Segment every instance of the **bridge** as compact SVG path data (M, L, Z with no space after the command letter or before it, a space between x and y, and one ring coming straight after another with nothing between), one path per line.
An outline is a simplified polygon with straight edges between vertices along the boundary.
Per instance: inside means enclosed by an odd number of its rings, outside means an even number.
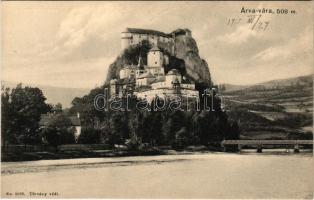
M228 146L233 146L237 145L239 151L240 153L244 145L245 146L254 146L257 148L257 152L260 153L262 153L262 147L267 145L269 146L270 145L274 146L275 145L283 145L287 147L285 148L293 147L295 153L298 153L302 145L313 145L313 140L225 140L223 141L222 142L222 148L223 146L225 151L226 150Z

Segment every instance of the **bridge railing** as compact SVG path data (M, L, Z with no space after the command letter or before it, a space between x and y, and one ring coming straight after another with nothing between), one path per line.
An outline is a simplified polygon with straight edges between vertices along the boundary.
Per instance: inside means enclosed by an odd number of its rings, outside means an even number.
M295 145L297 144L300 145L312 144L313 146L313 140L224 140L223 142L222 140L222 145L262 145L266 144L273 145L277 144L280 145L290 145L288 144Z

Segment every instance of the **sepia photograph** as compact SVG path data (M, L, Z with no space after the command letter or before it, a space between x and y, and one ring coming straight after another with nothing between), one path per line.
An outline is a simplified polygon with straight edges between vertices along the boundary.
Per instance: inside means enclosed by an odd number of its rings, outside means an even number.
M314 6L313 1L1 1L1 199L73 199L87 198L110 199L313 199L314 188L313 135L313 40Z

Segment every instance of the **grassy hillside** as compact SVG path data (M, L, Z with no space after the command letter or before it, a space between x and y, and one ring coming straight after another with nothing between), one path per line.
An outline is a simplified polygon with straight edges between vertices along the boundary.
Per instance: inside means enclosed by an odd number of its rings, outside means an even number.
M266 139L283 138L287 139L296 138L311 138L314 130L311 128L313 125L313 80L311 75L307 76L271 81L246 87L236 90L230 90L220 91L223 95L224 99L225 108L228 112L231 118L240 122L240 126L243 131L242 138L255 138Z

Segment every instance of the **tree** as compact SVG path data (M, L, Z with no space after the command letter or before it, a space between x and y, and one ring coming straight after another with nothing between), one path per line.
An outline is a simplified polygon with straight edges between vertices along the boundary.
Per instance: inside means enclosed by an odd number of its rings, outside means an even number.
M158 111L156 112L152 112L151 123L151 127L150 125L151 131L150 129L151 135L151 143L155 145L158 144L160 145L165 143L165 139L163 133L162 135L162 130L163 120L162 113Z
M13 130L12 129L12 120L11 103L10 96L11 90L8 88L1 87L1 133L2 133L1 137L1 141L3 145L6 145L8 143L17 143L17 138L14 134Z
M62 109L62 104L61 103L57 103L53 108L53 111L56 113L62 113L63 112Z
M167 110L163 112L170 112L169 116L166 117L166 123L163 124L162 130L166 141L168 141L168 144L175 145L176 135L177 131L179 131L185 124L185 120L184 113L181 111L173 111Z
M47 142L51 145L57 147L58 145L65 144L70 144L75 143L75 134L74 136L75 129L72 125L71 121L66 115L62 114L53 114L55 115L51 115L49 120L43 129L43 135Z
M128 123L125 118L124 113L118 112L113 112L109 122L110 124L110 129L111 129L107 134L108 143L112 145L117 144L124 144L126 138L127 139L129 135L129 132Z
M233 140L239 139L240 135L240 129L238 124L236 121L232 123L231 127L230 134L229 134L227 139L235 139Z
M185 146L190 143L189 139L189 135L186 127L182 127L179 131L176 132L175 137L175 141L174 143L175 147L180 148L184 147Z
M99 94L103 94L106 86L101 86L103 87L98 87L92 90L86 95L80 98L79 97L75 97L72 102L72 106L69 110L70 115L71 114L75 114L80 113L80 118L82 126L93 127L97 126L97 124L99 120L101 121L106 117L106 113L101 111L96 110L95 106L94 105L94 100L95 96Z
M2 123L5 125L2 130L4 135L8 142L29 144L40 143L41 139L39 133L39 123L41 115L51 111L51 106L45 103L46 99L42 92L39 88L27 87L22 87L22 84L18 84L16 88L12 89L13 90L5 89L2 93L2 109L2 117L4 117Z

